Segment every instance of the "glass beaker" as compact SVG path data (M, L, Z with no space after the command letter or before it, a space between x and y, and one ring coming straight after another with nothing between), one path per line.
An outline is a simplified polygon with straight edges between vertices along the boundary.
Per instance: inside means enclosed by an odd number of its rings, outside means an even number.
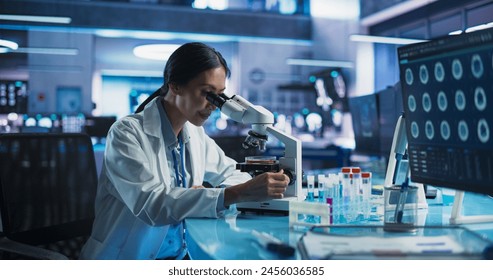
M402 189L400 185L393 185L384 187L384 198L385 202L384 207L384 231L407 232L412 232L416 231L418 216L418 187L414 186L408 186Z

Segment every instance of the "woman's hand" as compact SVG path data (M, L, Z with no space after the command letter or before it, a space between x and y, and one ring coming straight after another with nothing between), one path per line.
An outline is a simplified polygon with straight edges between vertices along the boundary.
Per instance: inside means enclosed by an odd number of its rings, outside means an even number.
M284 174L283 169L278 172L265 172L244 183L226 188L224 198L224 205L227 207L232 204L240 202L255 201L264 201L266 200L283 198L285 192L290 180L288 176Z

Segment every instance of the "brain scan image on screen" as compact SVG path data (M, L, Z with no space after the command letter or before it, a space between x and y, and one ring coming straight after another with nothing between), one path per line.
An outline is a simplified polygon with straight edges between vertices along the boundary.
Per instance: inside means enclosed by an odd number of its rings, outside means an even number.
M430 140L432 140L434 137L434 129L433 125L431 121L426 121L425 125L425 129L426 137Z
M443 65L441 62L437 62L434 69L435 79L439 82L443 82L445 75L445 73Z
M466 101L464 93L462 90L458 89L456 92L455 97L455 101L456 107L459 111L463 111L465 109L466 105Z
M481 142L484 143L488 142L490 137L489 127L487 122L485 119L481 119L478 123L478 137Z
M458 126L458 132L460 140L464 142L468 140L469 136L469 131L467 123L463 120L460 120Z
M444 92L442 91L440 91L437 97L438 108L443 112L446 110L448 105L447 98Z
M419 128L417 123L416 122L412 122L411 125L411 133L413 138L418 138L419 136Z
M447 121L443 120L440 125L440 130L441 136L443 140L448 140L450 137L450 127Z
M474 99L477 110L482 111L486 108L487 104L487 101L485 92L483 88L481 87L477 87L474 94Z
M415 111L417 106L415 98L413 95L410 95L408 98L408 107L411 112L414 112Z
M457 80L459 80L462 78L463 72L462 65L459 59L454 59L452 63L452 73L453 77Z
M474 54L476 55L473 55L471 63L471 69L474 77L478 79L482 76L484 71L483 68L483 64L481 58L478 54Z
M428 82L429 76L427 67L425 65L421 65L419 70L420 80L422 84L427 84Z
M412 84L414 80L413 74L411 69L407 68L409 69L406 69L405 76L406 83L409 85L413 85Z
M425 112L430 112L432 107L432 104L430 95L428 93L424 93L422 99L422 105Z

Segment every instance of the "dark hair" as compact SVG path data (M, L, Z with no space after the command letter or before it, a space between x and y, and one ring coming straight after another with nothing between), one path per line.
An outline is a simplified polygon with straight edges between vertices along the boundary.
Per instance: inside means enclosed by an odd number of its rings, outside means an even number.
M167 94L169 88L169 84L185 85L201 73L208 70L220 67L224 68L226 72L226 76L230 77L230 71L225 60L220 53L213 48L205 44L197 42L191 42L183 45L173 52L169 58L164 69L164 85L150 96L137 108L136 113L141 112L148 103L153 99L158 96Z

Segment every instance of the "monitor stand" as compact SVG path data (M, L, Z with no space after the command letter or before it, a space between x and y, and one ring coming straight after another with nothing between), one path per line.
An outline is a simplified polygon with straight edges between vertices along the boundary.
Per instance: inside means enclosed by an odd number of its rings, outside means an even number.
M457 224L480 223L484 223L493 222L493 215L480 215L462 216L461 214L464 196L464 191L456 191L453 205L450 220L449 219L450 224Z

